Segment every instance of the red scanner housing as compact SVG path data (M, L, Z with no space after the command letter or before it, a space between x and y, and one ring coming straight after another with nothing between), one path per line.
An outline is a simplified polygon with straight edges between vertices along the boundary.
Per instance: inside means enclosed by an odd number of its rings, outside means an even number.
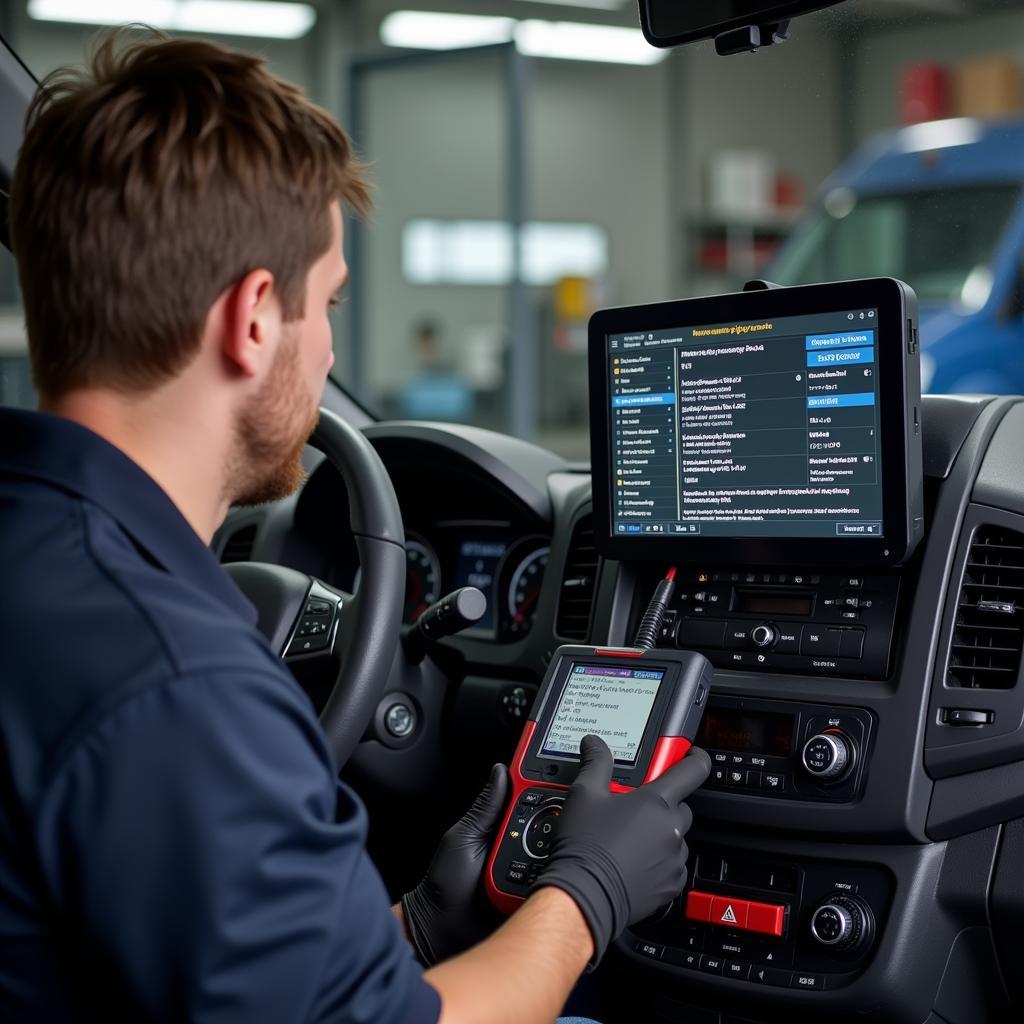
M686 755L700 724L712 682L713 668L702 655L688 651L567 645L557 648L523 730L509 768L511 798L485 870L484 885L490 901L508 915L521 905L542 871L557 833L557 822L567 792L580 768L579 741L587 731L602 736L616 754L610 790L624 793L663 774ZM602 733L600 723L609 724L609 734ZM584 729L584 724L595 722L599 725Z

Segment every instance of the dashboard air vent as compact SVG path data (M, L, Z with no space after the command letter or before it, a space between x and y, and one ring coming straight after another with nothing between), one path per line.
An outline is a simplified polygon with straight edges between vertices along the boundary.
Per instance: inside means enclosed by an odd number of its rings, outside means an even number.
M582 641L587 640L596 582L599 558L595 545L592 516L588 515L576 522L571 539L563 573L555 629L556 635L571 640Z
M964 572L954 626L946 683L950 687L994 689L1012 689L1016 684L1024 640L1024 534L1001 527L980 526L974 534Z
M222 550L220 562L227 563L246 561L250 559L255 541L257 530L257 524L251 524L235 530L227 539Z

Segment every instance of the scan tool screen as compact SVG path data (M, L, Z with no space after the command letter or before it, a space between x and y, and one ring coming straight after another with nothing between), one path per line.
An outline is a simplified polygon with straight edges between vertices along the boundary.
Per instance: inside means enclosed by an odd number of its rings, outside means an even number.
M605 739L617 763L635 764L646 727L665 673L660 669L635 669L626 667L573 664L540 751L541 757L579 758L581 740L590 733Z

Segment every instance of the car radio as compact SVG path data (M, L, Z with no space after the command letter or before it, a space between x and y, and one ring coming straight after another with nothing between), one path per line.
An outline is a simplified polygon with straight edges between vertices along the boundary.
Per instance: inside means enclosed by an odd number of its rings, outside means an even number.
M614 756L612 791L626 791L657 778L685 756L699 727L712 683L713 668L702 655L688 651L630 648L603 648L569 645L557 649L536 698L510 766L511 799L485 872L485 889L495 907L510 914L522 903L551 852L567 789L575 779L580 766L580 740L589 733L606 740Z
M897 614L900 580L898 573L848 573L818 569L779 571L738 571L724 568L687 570L678 576L678 585L664 618L658 641L659 645L702 651L717 667L771 672L775 671L879 679L887 677Z

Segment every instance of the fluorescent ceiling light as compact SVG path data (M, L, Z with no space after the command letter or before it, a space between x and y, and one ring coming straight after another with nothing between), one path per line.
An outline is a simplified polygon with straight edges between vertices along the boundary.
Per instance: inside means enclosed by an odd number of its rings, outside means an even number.
M380 37L383 43L390 46L420 49L443 50L509 42L512 38L516 22L513 18L403 10L391 13L381 22Z
M380 37L386 45L416 49L445 50L515 41L520 52L527 56L634 64L654 64L664 59L668 52L648 45L639 29L574 22L556 22L537 19L518 20L504 17L402 10L391 13L381 22Z
M653 47L646 41L639 29L572 22L554 22L532 19L519 22L515 31L515 41L520 52L528 56L645 65L658 63L667 56L667 51Z
M536 4L541 2L552 5L556 4L560 5L605 10L616 10L622 8L627 0L525 0L525 2L530 2Z
M283 0L90 0L29 0L28 13L33 19L92 25L117 25L131 23L142 23L156 28L217 34L292 39L305 35L316 22L316 11L311 5Z

